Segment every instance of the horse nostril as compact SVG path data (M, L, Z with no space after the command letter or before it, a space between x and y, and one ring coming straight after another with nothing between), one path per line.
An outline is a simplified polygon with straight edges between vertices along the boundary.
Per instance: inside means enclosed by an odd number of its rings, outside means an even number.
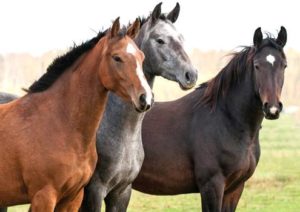
M268 102L264 103L263 108L263 110L266 110L268 107L268 103L266 103Z
M186 72L185 75L185 77L188 83L191 81L191 74L188 72Z
M146 105L146 96L147 95L144 94L140 95L139 100L142 107L143 109Z
M279 102L279 110L282 111L283 107L283 106L282 102Z

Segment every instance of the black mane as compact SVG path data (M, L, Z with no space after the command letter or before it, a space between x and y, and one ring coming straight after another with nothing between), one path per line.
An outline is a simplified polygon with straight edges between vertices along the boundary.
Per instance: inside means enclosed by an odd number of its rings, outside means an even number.
M205 89L204 93L197 104L197 105L201 105L205 104L210 106L213 110L216 106L219 98L225 97L230 87L235 85L238 83L241 76L245 71L253 68L252 62L255 54L265 47L268 46L272 47L282 52L285 58L282 47L276 43L276 40L269 34L267 34L267 38L264 39L259 49L254 46L247 46L243 48L240 52L236 52L232 54L232 58L224 68L212 79L199 85L199 87L195 89L200 90Z
M81 44L82 45L72 47L68 52L63 55L56 58L48 67L46 73L39 78L39 80L35 81L29 88L27 91L30 93L40 92L45 90L49 88L64 72L70 66L83 54L94 47L101 38L105 36L107 30L103 32L99 32L97 36Z

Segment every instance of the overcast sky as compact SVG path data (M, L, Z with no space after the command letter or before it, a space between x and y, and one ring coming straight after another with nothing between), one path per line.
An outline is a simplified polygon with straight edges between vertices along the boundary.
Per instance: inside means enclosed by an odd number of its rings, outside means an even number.
M36 55L54 49L64 49L73 45L73 41L79 43L93 37L96 31L109 27L111 23L117 16L121 17L120 21L124 24L134 20L138 16L148 16L150 12L159 1L157 0L86 0L0 0L0 53L15 52L29 52ZM162 7L162 12L168 12L173 9L177 1L180 3L181 7L179 18L175 24L178 30L183 34L188 48L199 48L203 50L218 49L230 50L241 45L251 45L254 31L257 27L261 26L263 31L268 31L272 33L277 33L282 24L287 28L288 36L288 41L287 46L300 51L300 11L298 0L218 0L164 0Z

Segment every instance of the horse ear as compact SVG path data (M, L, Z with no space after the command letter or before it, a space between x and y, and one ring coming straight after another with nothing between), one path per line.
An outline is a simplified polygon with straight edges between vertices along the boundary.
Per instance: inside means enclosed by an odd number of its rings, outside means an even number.
M114 21L110 31L110 38L112 38L116 36L116 34L117 36L120 29L120 23L119 21L120 17L118 17L118 19L117 17L115 21Z
M137 18L133 24L128 28L130 29L128 29L126 34L133 39L136 37L140 29L140 20Z
M180 10L180 6L178 2L177 1L176 5L172 11L167 15L167 19L171 21L173 23L175 23L179 15Z
M282 47L284 47L287 41L287 32L285 28L286 27L281 26L280 33L279 31L278 36L276 40L276 43Z
M261 32L261 27L260 27L255 30L253 41L254 45L254 46L259 47L262 42L263 38L262 31Z
M151 15L151 19L152 23L155 23L158 18L159 20L159 18L161 14L161 8L162 2L158 3L160 4L157 4L153 10L152 14Z

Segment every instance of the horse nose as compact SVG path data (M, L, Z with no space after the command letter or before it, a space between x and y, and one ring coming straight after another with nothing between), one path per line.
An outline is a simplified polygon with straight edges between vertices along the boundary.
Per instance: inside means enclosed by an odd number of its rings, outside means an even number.
M269 110L272 115L278 115L279 111L279 109L277 107L273 106L272 107L271 106Z
M267 102L263 104L263 111L266 112L268 108L268 103Z
M185 76L187 83L190 83L191 79L191 73L189 72L187 72L186 71Z
M186 84L190 87L194 86L197 80L198 74L197 75L197 71L196 69L194 70L185 72L184 76L185 78Z
M268 116L274 117L278 117L280 112L282 111L283 106L281 102L278 103L278 105L274 104L270 105L267 101L265 104L264 102L263 109L264 113Z
M145 94L141 94L139 98L139 102L140 104L139 109L142 113L142 111L146 111L149 110L153 102L153 98L151 98L150 102L147 98L147 95Z

